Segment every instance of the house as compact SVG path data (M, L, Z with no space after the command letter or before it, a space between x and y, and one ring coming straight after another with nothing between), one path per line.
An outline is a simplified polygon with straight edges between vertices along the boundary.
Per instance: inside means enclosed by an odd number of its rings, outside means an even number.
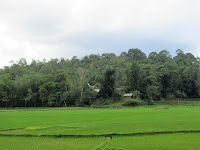
M99 92L101 90L99 89L93 89L94 91Z
M89 83L87 83L89 87L95 91L95 92L99 92L101 90L97 88L96 85L91 86Z
M125 91L126 87L125 89L125 86L120 86L115 89L120 93L124 91Z
M133 94L131 93L126 93L122 96L125 98L133 98Z

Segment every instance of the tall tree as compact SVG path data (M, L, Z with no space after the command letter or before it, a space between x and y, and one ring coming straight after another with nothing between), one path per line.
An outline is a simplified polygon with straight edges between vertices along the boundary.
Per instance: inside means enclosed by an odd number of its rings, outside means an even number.
M128 56L132 58L133 62L134 61L142 60L146 58L146 54L141 51L142 50L135 48L137 49L129 49L128 54Z
M86 85L86 82L87 70L83 68L78 68L78 75L80 79L80 102L81 106L83 103L83 99L84 85Z
M105 73L104 74L104 78L102 82L102 86L100 90L100 95L105 98L109 98L113 96L114 95L115 87L115 70L113 69L107 69Z

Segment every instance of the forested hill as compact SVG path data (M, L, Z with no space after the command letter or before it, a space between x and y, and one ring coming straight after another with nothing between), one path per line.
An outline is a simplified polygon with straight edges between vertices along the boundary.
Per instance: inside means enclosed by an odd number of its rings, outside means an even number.
M81 59L74 57L70 60L62 58L60 59L52 59L49 61L38 61L34 60L28 65L25 59L21 59L17 62L13 62L11 66L7 66L0 70L0 107L10 107L29 106L33 107L46 106L90 106L96 101L108 99L119 99L122 94L126 92L139 92L141 98L147 101L151 100L170 99L178 97L186 97L190 98L199 97L200 91L200 73L199 69L200 63L200 59L195 57L190 53L184 53L181 49L177 50L176 56L172 57L168 51L163 50L158 53L152 51L148 56L139 49L131 49L126 52L122 52L119 57L112 53L106 53L99 55L92 54ZM115 89L118 88L125 89L121 91Z

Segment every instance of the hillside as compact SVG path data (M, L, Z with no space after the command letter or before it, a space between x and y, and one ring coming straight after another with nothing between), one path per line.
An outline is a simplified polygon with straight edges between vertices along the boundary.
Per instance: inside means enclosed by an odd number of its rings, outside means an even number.
M139 49L129 49L128 52L122 52L119 57L112 53L105 53L101 55L92 54L81 59L74 56L71 60L60 58L52 59L49 61L44 60L40 61L33 60L30 64L27 64L26 59L22 58L17 62L12 62L12 66L6 66L0 70L0 107L25 107L74 106L90 106L94 103L112 99L116 101L121 99L121 95L126 92L136 92L138 97L148 102L162 99L185 98L195 98L199 97L200 91L200 70L199 72L200 59L195 57L190 53L185 53L179 49L176 56L172 57L168 51L163 50L158 53L152 51L148 56ZM115 89L125 87L122 91ZM100 91L96 92L98 88Z

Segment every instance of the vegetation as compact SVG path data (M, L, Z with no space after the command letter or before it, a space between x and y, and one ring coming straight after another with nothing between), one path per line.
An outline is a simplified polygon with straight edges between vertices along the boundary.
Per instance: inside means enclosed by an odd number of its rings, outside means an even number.
M199 141L200 137L200 134L198 133L190 133L184 134L180 133L178 134L172 134L156 135L140 136L128 137L122 136L124 137L113 137L111 141L104 147L104 150L124 150L128 149L147 150L175 150L179 149L180 150L199 149L200 145Z
M200 137L200 133L185 133L187 134L179 133L173 134L156 135L134 136L115 136L110 140L106 141L104 137L92 138L61 138L27 137L0 137L0 149L3 150L14 150L12 149L18 150L27 149L36 150L40 149L47 150L49 149L62 150L68 149L73 150L115 150L133 149L142 150L146 149L151 150L164 150L168 149L173 150L178 150L199 149L200 145L199 141Z
M176 56L172 57L168 51L163 50L158 53L154 52L150 53L148 57L139 49L130 49L127 53L123 51L119 57L112 53L106 53L100 56L92 54L81 59L74 57L70 60L62 59L64 58L39 61L33 60L29 65L23 57L19 62L12 62L12 66L6 66L0 70L0 116L1 120L0 129L0 149L89 149L147 149L198 149L200 136L200 122L199 118L200 108L199 104L200 92L200 59L195 57L190 53L185 53L179 49ZM129 98L122 98L123 93L128 93ZM91 107L110 107L106 109L95 109ZM156 104L148 107L147 104ZM132 106L140 106L133 109Z
M126 100L123 104L123 106L135 106L146 105L146 102L138 99L128 99L130 100Z
M107 149L156 149L178 149L182 150L189 149L199 149L200 129L200 122L199 120L200 106L193 103L190 105L178 105L174 106L170 105L158 105L130 108L108 109L76 108L20 108L16 109L12 108L7 109L3 108L0 109L0 116L1 120L0 129L0 149L4 150L19 149L78 149L104 150Z
M44 150L67 150L65 149L74 150L89 150L91 149L97 145L98 145L106 138L101 137L101 138L61 138L50 138L32 137L0 137L0 149L3 150L28 150L26 149L35 150L41 149Z
M35 109L2 109L0 113L1 122L0 127L0 134L21 135L86 135L119 134L134 133L147 132L170 131L193 130L200 130L200 119L199 121L200 106L191 106L187 105L185 106L155 105L153 106L148 106L132 108L122 108L118 109L114 108L110 109L74 108L63 108L55 109L57 108Z
M142 99L150 103L154 101L162 99L187 98L197 98L200 94L200 74L199 67L200 59L195 57L190 53L184 53L181 49L177 50L177 55L172 58L169 52L165 50L160 51L159 53L151 52L148 57L140 49L131 49L127 52L122 52L119 57L112 53L105 53L100 56L99 54L92 54L81 59L74 57L70 60L64 58L39 61L33 60L29 65L23 57L17 62L11 62L12 66L6 66L0 70L0 107L41 107L74 106L90 106L99 101L99 103L108 99L112 99L116 101L120 100L122 94L126 92L136 94ZM115 87L125 87L123 91L117 91Z

